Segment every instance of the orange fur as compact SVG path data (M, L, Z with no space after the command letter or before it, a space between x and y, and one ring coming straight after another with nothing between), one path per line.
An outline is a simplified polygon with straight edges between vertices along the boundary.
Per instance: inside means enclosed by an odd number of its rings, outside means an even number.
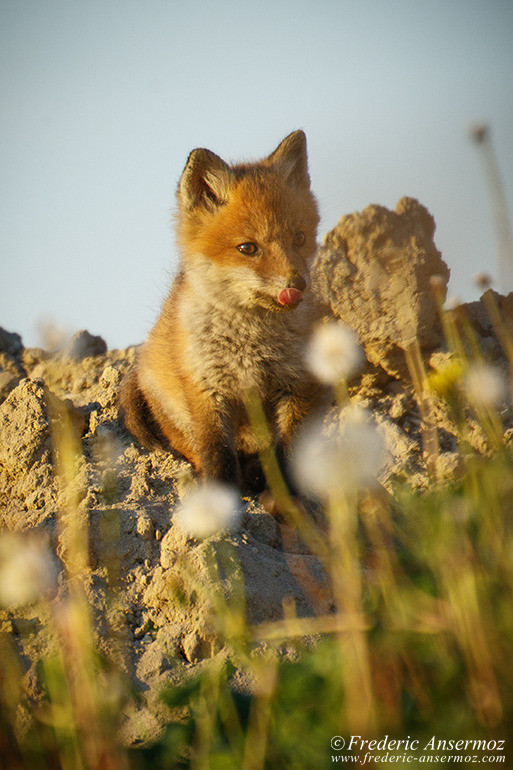
M139 352L136 365L122 386L121 401L128 429L148 447L159 438L184 455L204 476L241 483L241 456L255 454L258 448L247 421L243 401L249 388L261 397L276 441L286 448L299 422L317 404L322 392L308 372L303 361L303 350L317 311L308 290L309 264L315 252L318 213L307 170L306 138L299 130L287 137L270 156L257 163L230 166L208 150L198 149L190 155L178 186L177 237L181 255L181 267L153 330Z

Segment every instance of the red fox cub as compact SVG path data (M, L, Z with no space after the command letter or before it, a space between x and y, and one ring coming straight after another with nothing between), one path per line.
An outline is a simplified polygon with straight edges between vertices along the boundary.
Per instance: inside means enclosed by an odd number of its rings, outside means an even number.
M280 455L285 455L297 424L316 406L322 390L304 364L304 349L317 313L309 287L309 265L315 253L319 217L316 201L310 189L305 134L297 130L285 138L271 155L256 163L229 165L206 148L191 151L177 189L177 234L181 257L180 269L156 323L138 354L136 363L123 382L120 399L127 429L149 449L160 443L182 453L203 477L236 484L254 492L261 483L261 476L250 478L258 448L247 419L243 397L251 389L262 401Z

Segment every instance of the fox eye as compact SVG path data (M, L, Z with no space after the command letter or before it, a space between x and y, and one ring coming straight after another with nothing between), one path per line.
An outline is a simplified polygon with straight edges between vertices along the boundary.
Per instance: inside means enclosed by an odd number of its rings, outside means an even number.
M249 256L254 256L258 251L258 247L256 243L251 242L247 242L241 244L237 246L238 251L243 254Z
M293 241L293 245L297 247L304 245L306 239L305 236L304 232L300 231L297 231L294 236Z

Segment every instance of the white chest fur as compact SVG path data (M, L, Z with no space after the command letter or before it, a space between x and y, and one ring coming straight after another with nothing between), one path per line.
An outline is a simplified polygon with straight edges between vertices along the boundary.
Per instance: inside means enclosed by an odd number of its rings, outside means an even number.
M289 312L274 312L257 308L225 307L219 303L210 303L194 309L189 305L182 309L182 320L189 331L186 359L195 380L206 390L222 397L239 400L244 389L256 388L263 399L267 398L272 392L283 391L293 392L297 383L305 380L304 350L306 346L309 309L306 303Z

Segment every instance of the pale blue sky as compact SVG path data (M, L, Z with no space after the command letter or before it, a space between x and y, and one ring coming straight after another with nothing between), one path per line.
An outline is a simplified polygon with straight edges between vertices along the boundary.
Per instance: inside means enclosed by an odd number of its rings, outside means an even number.
M82 327L103 335L112 348L142 341L153 322L177 264L171 218L175 188L190 149L204 145L227 159L255 158L269 153L288 132L303 127L308 137L312 183L322 211L321 237L345 213L360 210L372 202L392 207L403 194L418 197L437 219L436 242L453 272L449 292L468 298L476 296L471 276L479 270L495 271L495 247L490 204L479 153L467 138L471 122L490 122L511 208L513 197L513 2L509 0L262 0L258 2L143 0L0 0L0 326L21 333L26 345L38 344L40 322L51 321L71 332Z

